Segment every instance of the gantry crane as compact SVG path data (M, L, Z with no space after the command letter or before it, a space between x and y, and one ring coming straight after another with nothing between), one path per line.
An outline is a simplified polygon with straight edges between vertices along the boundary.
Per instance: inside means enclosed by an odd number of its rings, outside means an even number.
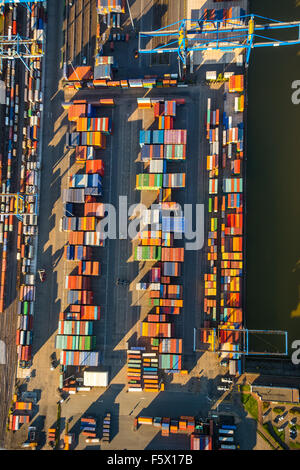
M212 327L198 329L194 328L194 342L193 351L203 351L208 350L214 352L230 353L240 356L262 356L266 355L271 356L288 356L288 336L287 331L277 330L259 330L243 328L236 328L232 325L231 327L224 327L222 324L214 328ZM270 350L260 351L251 351L249 347L249 334L261 339L261 342L270 347ZM267 335L280 337L283 348L281 351L274 351L274 346L263 338ZM233 338L235 334L240 340L235 342L231 339L230 341L223 343L220 340L220 336L221 332L230 334ZM234 349L230 347L227 350L224 346L225 344L229 345L234 344L239 344L239 349ZM203 342L200 337L205 334L207 339Z
M33 39L29 38L25 38L18 34L14 35L10 34L6 36L0 36L0 60L7 60L20 59L26 68L30 71L30 68L25 61L25 59L34 59L43 57L44 53L44 33L42 33L40 37ZM27 7L31 12L31 8L30 4L37 3L38 0L0 0L0 9L3 9L5 4L20 4Z
M0 193L0 215L6 215L4 216L14 215L18 217L21 221L24 215L30 214L35 215L37 214L37 210L36 206L37 202L37 194L15 193ZM4 203L4 209L2 206ZM13 203L10 201L13 200ZM28 207L31 206L31 209ZM5 209L8 208L8 210Z
M187 63L187 58L191 52L200 51L217 50L227 52L234 52L239 49L246 52L246 67L249 63L250 55L252 49L260 47L274 47L279 46L300 44L300 21L287 22L283 22L252 14L253 15L245 15L229 19L215 20L211 20L200 18L199 20L191 19L184 19L155 31L139 32L139 53L143 54L164 53L177 53L185 70ZM268 34L278 30L292 29L291 28L295 29L297 33L296 39L286 40L276 39ZM152 48L152 42L153 38L160 38L162 42Z
M36 3L39 1L45 1L43 0L0 0L0 8L3 9L4 5L9 4L21 4L27 8L31 11L31 7L30 6L31 3Z

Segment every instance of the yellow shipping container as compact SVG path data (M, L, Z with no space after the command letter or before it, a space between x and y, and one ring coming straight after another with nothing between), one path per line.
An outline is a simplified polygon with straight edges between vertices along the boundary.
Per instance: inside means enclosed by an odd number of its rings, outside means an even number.
M153 421L153 418L151 417L138 417L138 423L141 424L148 424L152 425Z

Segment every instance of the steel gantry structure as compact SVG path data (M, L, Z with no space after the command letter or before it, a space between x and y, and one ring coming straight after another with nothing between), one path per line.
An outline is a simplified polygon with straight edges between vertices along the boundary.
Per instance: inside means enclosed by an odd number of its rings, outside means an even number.
M271 47L300 44L300 21L284 22L252 14L250 14L229 19L213 20L203 19L202 16L199 20L191 19L184 19L155 31L143 32L139 32L139 53L143 54L164 53L177 53L182 63L184 68L186 68L188 55L192 52L199 51L217 50L227 52L234 52L237 50L246 51L246 64L248 66L251 52L254 48ZM296 29L297 35L296 39L286 40L278 39L270 36L270 34L279 30L293 29ZM152 47L151 41L155 38L160 38L161 42L156 46ZM151 43L147 46L147 41Z
M36 3L39 1L45 1L43 0L0 0L0 8L2 8L7 4L21 4L31 10L30 4L32 3Z
M30 215L37 215L37 195L28 193L21 193L0 193L0 215L4 215L6 216L13 215L22 220L23 216Z
M42 32L39 38L25 38L18 34L13 35L11 34L0 36L0 60L7 60L20 59L25 67L30 71L30 66L26 63L25 59L34 59L43 57L44 53L44 32ZM16 6L19 4L27 7L31 12L31 8L30 4L37 3L38 0L0 0L0 9L3 9L6 4Z
M237 356L241 355L244 356L288 356L288 335L286 331L278 330L259 330L243 328L225 327L220 325L215 328L202 328L198 329L194 328L193 349L195 351L208 351L223 353L230 353ZM249 347L249 334L258 337L267 335L281 337L284 343L282 351L251 351ZM231 335L238 335L240 341L234 342L228 342L222 343L220 340L220 332L225 332ZM230 349L223 348L224 344L239 344L239 349L228 348ZM208 341L201 341L203 333L207 336ZM261 340L266 344L273 347L271 343L267 343L265 340Z

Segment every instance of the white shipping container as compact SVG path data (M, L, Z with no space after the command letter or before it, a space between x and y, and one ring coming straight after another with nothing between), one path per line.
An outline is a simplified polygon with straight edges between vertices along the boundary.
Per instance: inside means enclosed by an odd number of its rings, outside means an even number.
M215 71L207 71L206 74L206 80L216 80L217 78L217 72Z
M93 387L97 386L98 387L107 387L108 385L108 372L106 371L84 371L84 386L88 386Z
M152 290L159 291L160 289L160 283L150 283L149 285L149 289Z
M163 159L157 160L152 160L154 159L150 160L150 173L163 173L164 165L164 161Z

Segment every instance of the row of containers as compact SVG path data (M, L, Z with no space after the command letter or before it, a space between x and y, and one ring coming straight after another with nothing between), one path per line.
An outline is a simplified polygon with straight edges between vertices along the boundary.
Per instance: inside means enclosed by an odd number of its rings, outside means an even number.
M204 310L206 317L201 335L201 342L210 344L212 350L215 346L215 338L211 331L212 321L218 323L218 330L217 345L221 353L221 359L228 361L231 375L235 375L241 373L241 361L238 352L241 348L242 336L238 331L242 326L243 319L242 306L243 254L243 184L242 170L244 137L243 132L243 118L242 109L235 109L235 100L240 97L244 89L244 80L243 75L231 75L225 85L225 94L223 120L219 109L214 109L210 97L207 102L206 125L207 139L210 149L210 153L207 157L207 169L209 177L208 226L207 249L207 270L204 276Z
M94 72L94 78L102 76L112 78L112 71L111 69L114 62L113 56L103 56L103 43L105 39L110 41L108 31L112 31L111 27L120 29L121 25L121 14L125 13L125 0L97 0L97 10L96 45L95 63ZM103 35L101 33L101 28L104 23L107 29ZM100 71L104 66L107 70L104 73ZM128 39L130 34L126 34L126 42Z
M73 90L77 90L86 87L92 89L104 88L105 90L110 87L124 89L135 88L141 88L148 89L155 88L176 87L184 84L178 80L178 74L166 74L161 78L146 77L137 79L126 79L116 80L110 79L111 75L111 66L95 66L97 74L94 74L94 69L90 66L78 66L71 70L64 82L64 88Z
M8 430L15 431L19 430L22 424L29 424L31 419L33 410L33 406L32 402L19 401L15 395L14 398L11 412L9 415L8 426Z
M225 28L225 27L232 28L233 24L240 25L245 24L245 16L246 12L243 8L236 6L231 7L227 8L211 9L205 8L200 12L202 13L200 19L203 30L207 29L211 29L211 21L218 21L220 27Z
M6 256L9 241L7 236L7 232L17 231L17 259L21 265L21 282L18 306L18 314L16 338L18 365L23 368L31 366L32 353L33 307L35 296L35 286L34 243L37 230L36 200L38 192L39 170L39 132L42 109L42 61L40 55L41 42L37 42L33 47L32 53L38 56L34 58L23 58L27 68L18 67L15 60L7 61L6 67L2 70L6 88L5 123L6 142L1 160L2 193L15 195L1 196L1 211L11 214L5 217L0 229L0 243L3 243L2 252L2 266L0 296L0 312L4 311L4 302L3 291L5 283ZM10 9L5 11L4 27L8 34L13 34L17 32L35 40L43 38L45 23L45 11L42 2L38 2L29 10L25 10L16 5L12 5ZM20 179L16 181L16 169L19 164L17 152L18 134L22 136L22 160L20 164ZM28 422L30 416L19 416L15 413L11 417L11 425L14 430L23 422ZM20 92L20 83L23 84L24 96ZM23 112L21 117L20 110L23 106Z
M87 438L92 438L92 439L97 437L97 422L95 418L93 417L81 417L80 422L80 433Z
M182 235L184 231L184 217L178 204L172 200L172 188L185 188L185 173L166 173L168 160L182 161L186 158L187 129L173 129L178 105L184 104L184 100L158 100L145 98L137 99L139 112L153 113L156 122L159 126L159 130L141 130L139 140L141 152L140 159L144 164L144 168L150 172L137 175L136 180L136 189L143 191L151 190L156 192L156 207L142 210L141 219L141 230L138 234L134 248L134 260L140 262L151 262L147 275L136 286L136 290L147 294L148 304L150 312L140 323L140 345L146 341L146 346L134 346L127 351L127 367L128 391L154 391L163 390L162 372L171 373L178 373L182 371L182 338L176 338L174 316L181 313L183 306L183 287L180 281L180 277L184 260L184 248L179 246L181 242L176 239L178 234Z
M94 322L100 320L100 306L94 305L92 279L100 276L100 261L94 261L95 255L92 247L104 246L99 227L100 220L104 217L104 204L98 200L102 193L102 185L104 173L104 161L98 158L98 150L104 147L97 144L112 133L112 123L110 118L97 116L105 106L115 105L113 100L101 99L97 102L77 101L62 104L68 113L69 121L76 124L76 132L69 133L69 136L79 135L78 141L73 137L68 137L67 145L74 150L76 163L79 169L77 173L69 176L69 187L63 191L64 214L61 223L62 230L68 234L68 241L64 247L64 259L72 264L72 274L65 276L65 287L67 294L67 309L59 315L58 329L55 344L57 349L61 349L60 358L60 363L65 366L98 366L100 362L100 351L96 351L97 338L94 334ZM98 135L90 140L83 140L83 135L90 134Z
M236 429L236 425L232 424L222 424L218 429L218 449L221 450L235 450L239 447L236 444L236 435L235 437Z
M192 416L180 416L179 418L161 417L139 416L136 419L136 428L141 425L153 426L158 430L160 430L162 436L167 437L171 434L188 434L190 437L190 450L213 450L213 424L211 419L208 423L199 422Z

